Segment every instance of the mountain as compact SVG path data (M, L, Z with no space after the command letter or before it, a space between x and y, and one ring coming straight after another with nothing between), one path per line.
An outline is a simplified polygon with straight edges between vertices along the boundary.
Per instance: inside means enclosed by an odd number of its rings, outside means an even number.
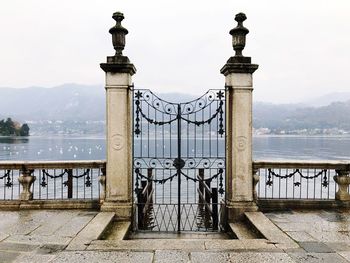
M105 91L103 86L92 86L73 84L66 84L52 88L32 87L20 89L8 88L0 88L0 96L1 100L0 107L0 118L10 117L22 121L33 120L31 121L48 120L103 120L105 117Z
M303 104L312 107L319 107L326 106L332 103L333 102L345 102L350 100L350 92L333 92L335 93L330 93L304 101Z
M104 131L105 111L105 90L103 85L89 85L65 84L54 88L33 87L21 89L5 88L0 88L0 120L10 117L23 123L28 121L32 131L40 134L53 133L85 134L90 132L95 133L100 133ZM295 104L276 104L260 102L254 102L253 107L253 123L255 128L267 128L274 133L278 133L281 131L289 131L307 129L330 129L335 128L350 131L350 93L344 92L342 93L334 93L314 99L311 101ZM180 93L165 93L156 95L165 100L172 102L179 102L190 101L198 97L193 95Z
M258 103L254 104L254 112L253 120L255 128L268 128L275 133L284 130L282 131L304 130L302 129L311 130L337 129L350 131L350 100L343 102L334 102L326 106L318 107L304 107L306 106L292 104L288 105L275 105L263 103Z

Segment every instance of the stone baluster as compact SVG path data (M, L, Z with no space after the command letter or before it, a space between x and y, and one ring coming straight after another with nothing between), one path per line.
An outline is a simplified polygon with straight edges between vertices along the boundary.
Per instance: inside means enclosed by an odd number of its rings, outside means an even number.
M350 183L349 171L347 170L336 170L337 175L336 175L333 177L335 182L338 184L338 190L335 195L335 199L341 201L348 201L350 200L350 196L348 192L348 188Z
M20 200L25 201L32 200L33 198L33 194L31 191L31 187L34 182L36 179L37 178L33 175L34 170L30 170L25 167L23 167L20 172L21 172L21 174L18 179L18 180L22 187L22 191L20 194Z
M99 175L98 180L101 186L102 191L100 193L100 201L102 204L106 196L106 168L104 167L102 168L101 169L101 175Z
M260 180L260 176L258 174L259 169L258 168L254 168L253 171L253 197L254 201L257 201L257 196L258 198L257 191L257 184L258 184Z

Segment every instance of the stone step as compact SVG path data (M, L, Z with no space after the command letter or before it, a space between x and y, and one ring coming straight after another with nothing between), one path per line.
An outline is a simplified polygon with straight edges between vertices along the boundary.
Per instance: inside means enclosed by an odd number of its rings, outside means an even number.
M116 221L117 222L112 222L103 235L100 239L105 240L124 240L128 234L131 224L130 222L126 222Z
M256 234L252 231L249 228L245 223L241 222L237 222L235 223L229 223L229 226L236 237L241 240L248 239L254 239L258 238Z
M261 212L247 212L246 211L245 216L249 222L250 223L269 241L272 243L276 244L277 247L284 248L299 248L298 244L293 241L288 235L281 230L273 223Z
M183 232L179 233L173 232L131 232L128 238L129 239L181 239L202 240L211 240L215 239L216 240L229 239L230 237L225 233L215 232L217 233L206 232L202 233L190 232Z
M98 239L102 236L104 232L115 217L115 213L113 212L100 212L90 221L88 225L86 225L70 243L66 249L67 250L85 250L88 245L94 240Z

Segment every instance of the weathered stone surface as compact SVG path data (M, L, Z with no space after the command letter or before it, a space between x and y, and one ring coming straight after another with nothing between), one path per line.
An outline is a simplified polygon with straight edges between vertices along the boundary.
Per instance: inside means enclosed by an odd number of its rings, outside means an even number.
M67 223L63 225L54 232L54 235L57 235L63 237L73 237L77 235L94 217L97 213L95 212L93 213L82 213L84 214L79 213L79 214L71 218Z
M287 254L281 253L255 253L251 252L231 253L225 253L195 252L190 255L192 262L226 262L255 263L262 263L266 262L271 263L277 262L290 263L296 262L290 258Z
M318 241L323 242L350 242L350 232L329 232L323 231L325 232L319 231L309 231L308 233Z
M209 263L214 262L221 262L219 263L226 262L232 262L230 257L229 253L225 252L193 252L190 254L191 262L196 263L200 263L205 262Z
M6 242L20 243L29 244L41 245L46 244L51 244L68 245L68 244L71 240L72 239L68 237L50 236L45 236L39 235L35 236L25 235L12 235L6 239Z
M292 239L298 242L305 242L312 241L316 241L311 235L306 232L302 231L289 231L291 232L286 232Z
M238 239L252 239L257 238L255 234L251 231L250 231L246 225L240 222L235 222L237 223L229 223L229 226L234 234L235 234Z
M108 228L106 232L106 233L103 234L103 239L112 240L123 240L126 236L131 225L131 223L129 222L113 222Z
M67 250L83 250L90 244L92 240L97 240L103 233L107 227L111 222L113 219L115 215L113 212L102 212L98 214L97 214L91 222L73 239L67 248Z
M50 244L47 244L40 246L36 251L37 254L51 254L59 252L64 250L66 246L64 245Z
M32 251L39 247L38 245L30 244L22 244L6 242L1 242L0 245L0 250L5 251L12 251L23 252L27 252Z
M59 254L52 262L55 263L67 263L65 262L74 263L90 262L93 263L111 263L120 262L151 263L153 259L153 253L131 252L105 252L97 251L99 252L91 251L74 251L70 252L64 252Z
M317 253L329 253L336 252L333 250L323 243L319 242L299 242L300 247L302 247L306 252Z
M282 244L290 246L290 248L298 247L296 243L285 233L283 232L266 217L263 213L259 212L246 212L245 215L249 221L253 224L262 235L270 241L274 242L275 243Z
M178 262L188 262L189 260L189 254L190 253L179 250L156 250L154 256L154 262L159 263Z
M0 251L0 262L4 262L5 263L10 262L14 262L14 261L20 254L16 252L10 252L4 251Z
M114 240L102 240L92 241L90 245L88 246L87 250L130 250L143 251L166 250L172 250L195 251L200 251L205 250L204 241L200 240L189 240L167 239L156 239L152 240L124 240L120 241Z
M230 253L230 262L235 263L248 263L246 262L253 263L273 263L277 262L290 263L295 263L295 262L288 254L282 253L261 253L247 252L244 252L240 253Z
M343 258L339 255L335 253L288 253L289 256L294 260L299 263L321 263L319 262L326 263L344 263L349 262Z
M243 250L245 247L244 242L243 244L242 240L213 240L209 241L206 241L205 244L205 249L207 250L230 251L239 250Z
M47 213L48 217L46 220L42 222L40 226L31 232L30 235L51 235L64 225L67 225L68 223L76 213L77 212L71 211L60 211L62 212L57 212Z
M20 254L14 261L16 263L32 263L37 262L44 263L49 262L55 258L57 256L53 254L44 254L46 255L31 253L22 253L24 254Z
M350 251L340 251L342 252L338 252L338 254L347 260L350 261Z
M343 251L350 251L350 243L342 242L326 242L328 243L323 243L333 250L338 252Z

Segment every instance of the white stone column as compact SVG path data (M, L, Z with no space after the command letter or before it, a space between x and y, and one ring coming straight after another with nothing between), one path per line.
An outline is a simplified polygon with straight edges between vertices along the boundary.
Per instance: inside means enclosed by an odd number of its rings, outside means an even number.
M226 197L227 217L230 222L240 219L245 211L256 211L257 207L254 201L253 186L252 153L252 97L253 85L252 74L259 66L251 63L251 58L242 56L242 51L245 45L245 36L249 31L242 24L246 17L241 13L236 15L235 19L238 23L237 27L231 30L230 33L233 37L233 47L236 52L235 56L230 58L221 70L221 73L225 76L226 94L226 177Z
M117 12L112 15L117 24L109 30L113 37L113 45L116 51L115 56L107 57L107 63L103 63L99 66L106 72L106 81L105 85L106 91L106 97L107 153L106 176L106 193L105 200L101 208L102 211L112 211L116 212L116 220L131 220L132 210L132 113L132 92L130 88L132 84L132 76L136 71L134 66L127 57L122 55L122 51L125 45L125 36L128 32L125 28L121 26L121 22L124 18L122 13Z

